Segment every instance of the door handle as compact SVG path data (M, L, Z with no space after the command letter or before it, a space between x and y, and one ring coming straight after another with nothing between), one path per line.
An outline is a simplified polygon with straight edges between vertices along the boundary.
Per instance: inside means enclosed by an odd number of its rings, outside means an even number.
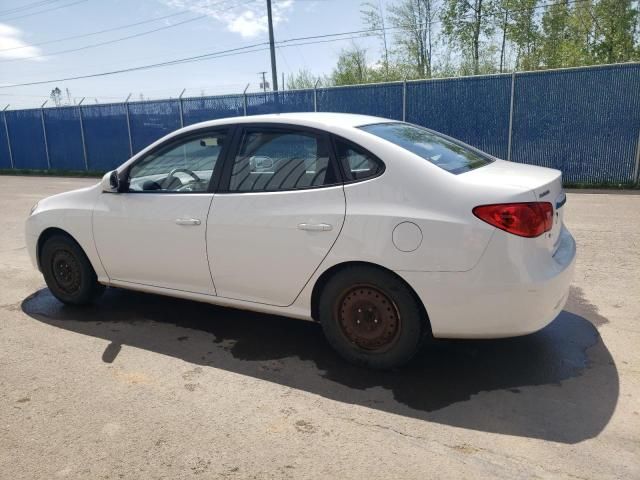
M200 219L192 218L179 218L174 221L178 225L198 225L202 224Z
M332 225L324 223L312 224L314 223L300 223L297 227L298 229L308 231L329 231L333 229Z

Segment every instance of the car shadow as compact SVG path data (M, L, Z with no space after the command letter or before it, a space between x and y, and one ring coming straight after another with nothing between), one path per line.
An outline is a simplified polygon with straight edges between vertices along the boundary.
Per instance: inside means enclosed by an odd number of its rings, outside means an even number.
M23 300L22 310L32 318L52 326L107 340L111 343L101 354L104 362L115 362L123 344L175 357L194 364L219 368L309 392L342 402L360 405L426 421L483 431L572 443L591 438L603 430L613 413L619 394L619 378L614 361L594 326L607 322L583 297L579 289L572 289L567 308L551 325L534 334L513 339L474 341L433 340L408 366L389 372L372 371L346 364L327 344L318 325L314 323L214 306L201 303L110 288L94 306L81 308L61 305L45 288Z

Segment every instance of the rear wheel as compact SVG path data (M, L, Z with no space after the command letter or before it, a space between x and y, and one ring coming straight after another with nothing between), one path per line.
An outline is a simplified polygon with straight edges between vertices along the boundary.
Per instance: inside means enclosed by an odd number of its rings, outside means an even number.
M88 259L78 244L68 236L62 235L55 235L46 240L41 250L41 266L45 281L52 294L63 303L77 305L89 304L103 292L104 286L98 283L96 274Z
M321 293L319 304L319 319L328 341L344 358L353 363L373 368L385 369L399 366L410 360L420 348L423 338L428 330L427 321L416 298L406 285L397 277L391 273L371 266L353 266L337 272L328 282Z

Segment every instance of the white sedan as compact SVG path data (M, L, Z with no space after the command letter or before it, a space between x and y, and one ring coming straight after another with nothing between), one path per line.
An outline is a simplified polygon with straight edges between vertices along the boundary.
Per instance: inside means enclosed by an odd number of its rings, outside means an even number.
M25 226L28 251L54 296L68 305L92 302L108 285L320 322L330 344L349 361L374 368L388 368L405 363L417 352L424 338L492 338L522 335L541 329L556 317L566 303L576 252L574 240L563 224L564 197L560 171L503 161L439 133L407 123L366 116L326 113L302 113L230 118L200 123L176 131L145 148L94 186L49 197L34 206Z

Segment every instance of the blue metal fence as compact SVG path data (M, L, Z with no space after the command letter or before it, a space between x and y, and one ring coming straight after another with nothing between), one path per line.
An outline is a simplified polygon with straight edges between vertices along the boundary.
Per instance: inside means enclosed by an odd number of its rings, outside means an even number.
M515 78L515 86L512 143L512 160L555 168L563 171L565 182L602 182L611 183L628 182L634 180L637 158L640 127L640 65L584 69L519 74Z
M20 169L28 168L41 169L45 169L49 168L47 158L42 127L41 111L37 110L5 111L5 119L8 131L8 143L11 147L11 151L14 167Z
M7 129L8 125L6 123L6 115L3 115L2 121L0 123L0 169L6 169L13 167L10 151L8 146Z
M79 110L72 107L63 107L65 108L47 109L43 109L42 114L44 119L43 132L46 136L46 142L49 158L49 164L52 169L71 170L80 170L85 169L81 130L79 124Z
M87 157L86 161L89 170L100 171L107 171L122 163L131 156L128 131L127 108L125 104L114 104L112 105L95 105L83 108L83 122Z
M452 136L491 154L506 159L509 131L511 76L470 77L447 80L438 80L427 82L407 83L407 103L406 120Z
M211 119L268 113L314 111L361 113L416 123L455 137L501 158L561 169L566 181L588 183L630 183L638 181L640 146L640 63L548 71L326 88L128 103L7 111L0 120L0 168L46 169L107 171L117 166L155 140L180 127Z

